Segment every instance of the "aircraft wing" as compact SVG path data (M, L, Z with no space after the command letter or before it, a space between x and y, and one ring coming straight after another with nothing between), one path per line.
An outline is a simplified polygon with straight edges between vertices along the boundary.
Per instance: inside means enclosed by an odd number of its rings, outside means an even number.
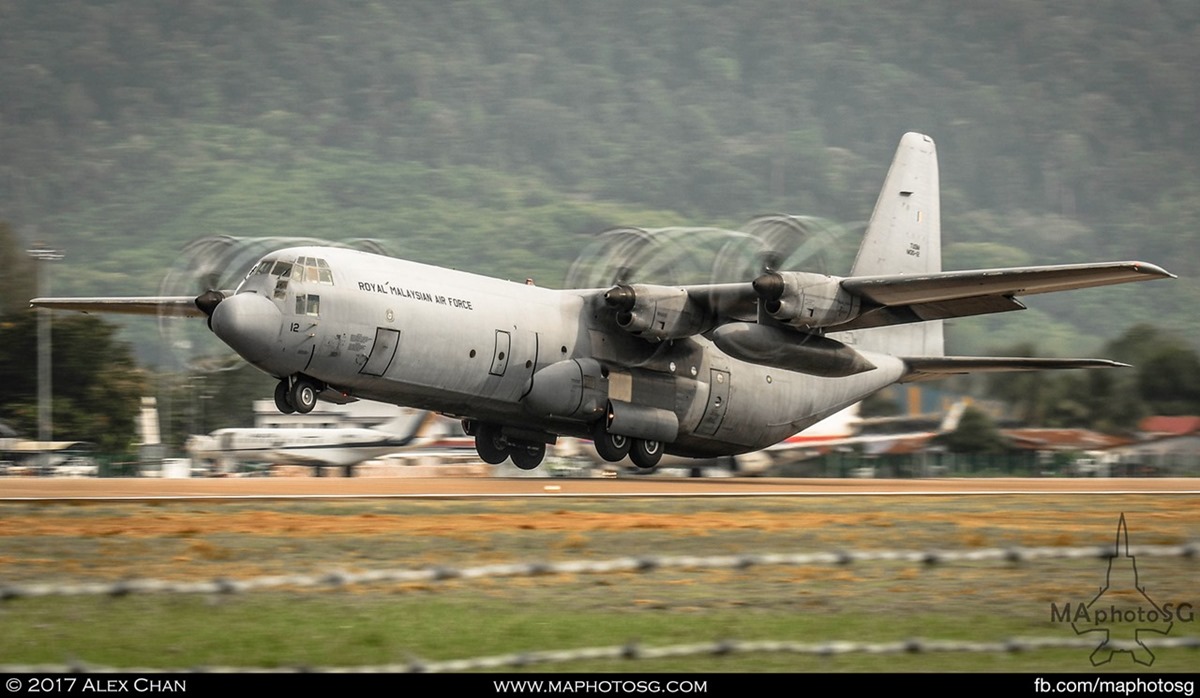
M800 321L833 308L853 310L849 316L833 316L822 323L808 322L796 323L836 332L1011 311L1026 308L1015 296L1093 287L1175 276L1155 265L1143 262L1128 261L1106 263L1038 266L915 274L839 277L789 272L767 274L751 283L731 283L668 287L648 285L619 285L603 293L604 301L617 312L619 326L653 341L700 334L729 323L758 321L760 303L766 301L769 314L783 322ZM813 299L797 310L808 314L794 317L781 310L779 298L791 291L793 299L811 293ZM789 284L805 287L789 291Z
M846 292L874 306L848 322L832 328L837 331L1018 310L1026 307L1013 297L1161 278L1174 278L1174 275L1155 265L1143 262L1123 262L1021 267L911 275L862 276L843 279L841 285Z
M718 319L718 324L736 321L752 322L756 320L758 312L757 308L758 296L750 283L735 283L708 284L684 286L689 298L694 302L705 308L711 315Z
M1102 359L1071 359L1028 357L981 357L959 356L936 356L932 357L908 357L902 359L907 367L907 373L899 382L913 382L943 378L950 375L985 372L1037 371L1055 369L1083 369L1128 367L1128 364Z
M146 296L144 297L85 297L63 298L36 298L30 301L31 306L76 311L86 313L97 312L155 316L162 315L196 317L206 316L196 304L196 296Z

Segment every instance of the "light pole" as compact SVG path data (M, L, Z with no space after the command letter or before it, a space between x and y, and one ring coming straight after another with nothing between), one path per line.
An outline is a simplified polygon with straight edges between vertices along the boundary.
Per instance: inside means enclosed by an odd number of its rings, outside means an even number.
M52 437L51 318L49 308L39 308L37 336L38 340L38 439L44 449ZM50 249L36 242L34 247L26 252L37 262L35 269L37 291L38 297L43 297L49 293L50 286L48 273L44 268L46 263L63 259L62 251ZM44 450L41 459L41 469L44 474L49 465L49 452Z

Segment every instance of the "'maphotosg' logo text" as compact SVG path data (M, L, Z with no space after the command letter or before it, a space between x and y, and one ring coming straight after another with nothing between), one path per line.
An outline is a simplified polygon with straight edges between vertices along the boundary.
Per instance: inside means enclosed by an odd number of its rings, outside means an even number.
M1051 602L1051 622L1069 623L1075 632L1080 635L1091 632L1104 633L1104 638L1090 656L1092 664L1096 666L1110 662L1115 652L1129 652L1135 662L1148 666L1154 662L1154 655L1143 642L1143 633L1168 634L1176 621L1191 623L1196 617L1191 603L1157 603L1147 594L1145 586L1140 583L1134 557L1129 555L1128 534L1123 513L1118 524L1114 554L1110 556L1105 584L1089 603L1066 603L1061 607ZM1110 647L1110 640L1132 640L1138 646L1131 650Z

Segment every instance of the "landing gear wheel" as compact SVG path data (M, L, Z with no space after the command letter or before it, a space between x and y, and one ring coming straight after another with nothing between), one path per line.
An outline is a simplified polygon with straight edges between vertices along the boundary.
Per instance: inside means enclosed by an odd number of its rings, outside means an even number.
M306 414L312 411L316 405L317 399L317 389L313 382L305 378L297 378L294 382L288 394L290 403L298 413Z
M509 455L516 467L522 470L532 470L538 467L542 462L544 458L546 450L545 444L539 443L520 443L512 445Z
M660 460L663 454L662 442L638 439L633 439L630 451L630 458L636 467L643 470L650 470L656 467Z
M489 424L479 424L476 429L475 442L477 454L487 464L497 465L503 462L509 455L509 449L496 426Z
M593 429L593 441L598 454L606 461L615 463L622 460L630 453L631 441L628 437L609 433L605 427L604 421L599 421Z
M284 414L291 414L295 412L295 408L290 401L289 392L289 388L286 380L281 380L277 385L274 392L274 399L277 409Z

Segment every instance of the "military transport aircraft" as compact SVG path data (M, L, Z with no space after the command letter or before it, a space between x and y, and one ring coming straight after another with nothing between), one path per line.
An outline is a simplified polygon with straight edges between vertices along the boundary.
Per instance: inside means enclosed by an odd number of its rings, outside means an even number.
M941 268L940 198L935 144L928 136L910 132L901 139L849 277L766 268L755 278L738 282L674 286L622 282L606 288L550 290L348 249L312 246L281 249L264 255L234 291L211 290L196 297L38 298L32 304L50 308L154 314L166 309L206 318L213 333L250 363L280 380L274 395L279 410L308 412L319 398L341 401L363 398L425 409L461 418L483 460L497 465L509 457L518 468L533 469L543 460L547 445L566 435L591 439L601 457L614 463L628 456L639 468L654 468L664 453L703 459L767 448L888 385L976 371L1011 371L1122 366L1108 360L944 356L943 319L1023 309L1017 296L1174 276L1147 262L1120 262L943 272Z

